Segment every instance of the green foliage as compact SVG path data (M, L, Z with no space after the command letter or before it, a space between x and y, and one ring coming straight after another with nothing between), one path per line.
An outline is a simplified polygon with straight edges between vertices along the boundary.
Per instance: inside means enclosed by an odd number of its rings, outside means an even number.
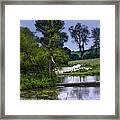
M28 73L32 68L33 70L33 63L34 55L37 53L35 52L37 48L37 44L35 40L35 37L34 37L32 32L27 28L21 28L20 31L20 61L21 73L25 72L23 73Z
M57 79L58 80L56 75L53 75L51 79L47 74L45 74L43 73L42 75L32 76L26 74L26 75L21 74L23 75L21 75L20 88L22 90L37 89L44 89L54 87L56 86Z
M63 61L68 61L67 58L67 56L62 49L64 42L67 42L68 38L67 34L64 32L61 31L64 29L64 21L58 20L38 20L36 21L35 22L35 26L37 31L42 33L43 37L41 37L39 38L39 42L41 43L43 48L45 48L48 53L48 58L47 56L48 62L48 71L50 76L52 76L53 72L53 69L56 67L61 65L62 63L63 65Z
M53 56L55 60L56 64L55 65L56 67L60 67L61 65L69 63L68 62L69 56L65 53L63 49L59 48L56 48L53 52Z
M45 65L49 65L46 63L48 63L47 58L47 54L48 54L46 50L42 48L39 48L37 43L36 39L32 33L28 28L21 28L20 35L21 35L20 40L20 61L21 73L25 74L38 73L41 71L39 70L46 70L44 69L48 66Z
M65 47L64 46L64 51L69 57L70 59L71 51L69 48Z
M91 36L93 39L93 44L92 48L93 48L97 49L100 48L100 28L93 28L92 31L92 36Z
M85 50L83 56L83 58L81 58L81 52L79 51L72 51L71 54L70 61L78 60L85 59L91 59L100 58L100 48L97 48L97 50L93 48L91 49ZM78 57L77 58L77 56L78 56ZM75 58L77 59L74 59Z
M20 67L21 73L20 84L21 90L32 89L42 89L55 86L57 79L56 75L52 74L54 75L51 77L49 76L48 71L48 52L45 48L41 48L38 46L36 38L28 28L21 28L20 35L21 35L20 40Z
M70 56L70 60L79 60L79 55L75 54L71 54Z
M21 90L38 89L45 89L57 86L56 85L57 77L54 72L53 70L52 75L52 77L49 73L49 68L48 70L50 56L51 54L53 57L55 62L56 63L52 65L52 69L56 69L55 68L60 66L66 62L68 61L68 56L64 51L62 48L56 46L56 42L60 36L56 30L58 30L63 26L59 27L59 24L57 23L58 27L57 25L58 28L52 29L46 29L45 38L44 45L45 43L47 47L44 46L40 47L39 47L37 42L38 40L31 31L27 28L22 28L21 26L20 33L20 68L21 72L20 85ZM50 24L46 26L44 27L49 27ZM50 36L49 34L50 32ZM63 32L62 34L64 34ZM46 44L47 43L49 44Z
M84 52L83 57L83 59L89 59L100 58L100 49L98 48L94 49L93 47L92 49L90 49Z
M37 48L38 45L37 44L36 39L31 31L27 28L25 28L21 27L20 30L20 50L21 52L25 52L29 53L34 54L34 50L33 52L32 50Z
M34 22L36 23L35 24L36 30L42 33L43 37L40 37L39 42L45 47L49 49L50 48L55 49L53 48L59 47L63 47L65 41L66 42L68 41L68 37L66 33L61 31L64 29L64 21L58 20L38 20Z

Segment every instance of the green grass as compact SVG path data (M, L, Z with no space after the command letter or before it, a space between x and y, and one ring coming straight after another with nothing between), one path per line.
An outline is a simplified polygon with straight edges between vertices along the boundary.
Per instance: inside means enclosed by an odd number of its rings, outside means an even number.
M93 69L91 70L80 70L73 72L68 73L64 73L64 75L77 75L84 76L91 75L92 76L96 75L100 75L100 59L98 58L96 59L91 59L83 60L69 61L68 65L71 66L75 65L80 64L85 67L89 67Z
M68 65L71 66L78 64L82 64L93 65L100 65L100 58L95 58L97 59L92 59L82 60L70 61L69 60Z
M85 71L83 72L79 71L68 73L63 73L63 75L68 75L79 76L77 75L82 76L86 76L90 75L88 76L100 75L100 70L87 70L89 71Z

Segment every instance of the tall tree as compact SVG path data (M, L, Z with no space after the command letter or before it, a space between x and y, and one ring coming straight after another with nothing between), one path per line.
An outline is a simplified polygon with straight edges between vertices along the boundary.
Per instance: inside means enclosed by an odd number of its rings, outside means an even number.
M79 48L81 55L81 59L82 59L85 48L85 44L86 46L89 40L88 37L89 39L89 35L90 33L88 27L85 25L80 24L82 23L78 23L74 26L71 26L69 29L69 30L71 34L71 36L77 44Z
M49 75L52 75L53 69L53 63L55 62L54 60L54 56L53 54L57 47L58 48L62 48L64 44L64 42L67 42L68 38L67 34L64 32L61 31L64 29L64 21L58 20L38 20L34 22L36 23L35 24L36 30L42 33L43 37L41 37L40 36L39 41L42 45L42 47L46 48L46 49L48 52L48 59L49 67L48 65L49 71Z
M93 28L92 30L92 34L91 38L93 38L93 46L92 46L96 51L97 53L97 51L100 47L100 28Z

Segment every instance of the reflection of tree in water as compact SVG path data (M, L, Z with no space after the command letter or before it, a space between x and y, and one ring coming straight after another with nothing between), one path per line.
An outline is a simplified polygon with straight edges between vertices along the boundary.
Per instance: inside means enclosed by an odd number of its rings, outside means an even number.
M100 76L94 76L96 77L96 81L99 81L100 80Z
M75 92L76 88L74 88L70 91L69 96L71 98L76 98L77 97L77 93Z
M88 97L89 96L89 92L90 92L88 87L84 87L83 89L83 93L84 97Z
M81 77L79 75L79 82L81 82Z
M73 90L74 94L76 94L77 99L83 99L82 96L82 94L81 87L78 87Z
M83 99L89 96L89 89L86 87L81 87L81 92Z
M83 82L87 81L87 79L84 75L83 77L79 76L79 82Z
M83 76L83 82L87 82L87 77Z
M95 95L99 95L100 93L100 87L95 87L93 92L94 92Z
M90 89L89 87L76 87L72 89L71 88L71 92L70 90L67 97L67 99L70 98L75 98L79 100L89 99L90 96L91 98ZM92 92L95 96L99 96L100 92L100 89L97 87L95 87Z
M77 87L73 90L72 94L75 94L78 100L81 100L79 99L83 100L85 98L83 97L88 97L89 95L89 89L88 89L85 87ZM71 95L71 97L72 97L72 96Z
M64 88L59 88L59 99L70 100L77 100L75 99L80 100L86 100L95 99L99 99L100 93L100 87L62 87ZM96 81L97 81L101 78L98 76L86 76L88 77L84 76L85 77L81 76L83 77L79 76L68 76L64 77L64 83L73 82L75 83L80 82L87 82L91 81L89 82L93 81L91 82Z
M70 100L74 99L75 101L75 99L79 100L83 100L87 99L85 100L92 99L96 99L94 98L99 99L100 92L100 88L98 87L92 88L94 87L65 87L67 88L62 88L60 91L62 92L60 94L62 95L60 99L68 100L72 99Z
M99 81L100 80L100 76L65 76L61 78L64 80L61 80L65 83L74 83L87 82Z

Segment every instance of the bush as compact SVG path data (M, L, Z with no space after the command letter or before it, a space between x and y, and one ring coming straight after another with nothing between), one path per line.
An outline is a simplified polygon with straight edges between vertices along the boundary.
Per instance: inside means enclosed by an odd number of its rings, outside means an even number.
M20 81L21 79L20 84L20 89L22 90L37 89L41 89L55 87L57 81L57 77L58 76L54 75L51 77L48 76L44 74L42 75L38 75L36 78L36 76L22 75L21 76Z

